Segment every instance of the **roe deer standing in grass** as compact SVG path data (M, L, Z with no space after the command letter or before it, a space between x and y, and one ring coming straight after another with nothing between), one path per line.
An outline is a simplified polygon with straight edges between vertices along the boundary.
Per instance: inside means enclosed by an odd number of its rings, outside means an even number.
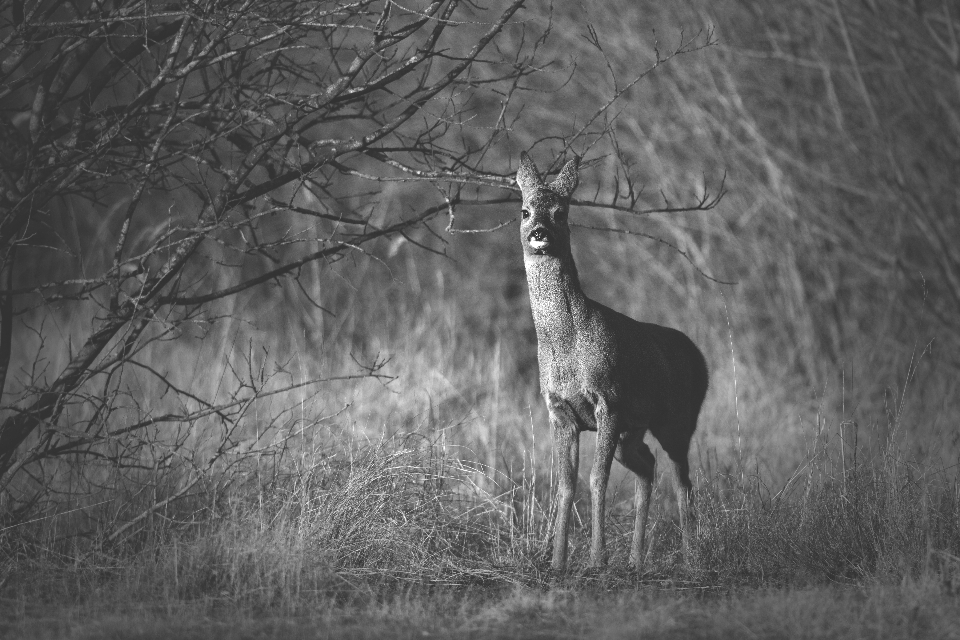
M567 163L553 182L546 185L527 153L522 153L516 179L522 193L521 233L530 300L537 335L541 392L547 405L559 463L559 494L552 562L553 569L562 570L566 565L568 524L578 476L579 434L585 430L597 430L596 455L590 478L592 501L592 533L590 565L597 568L605 563L604 502L613 457L638 476L635 527L629 563L639 569L643 562L644 538L656 460L642 438L649 429L673 462L680 515L684 560L691 562L692 486L689 476L688 450L708 384L708 372L703 354L683 332L658 325L638 322L584 296L571 250L568 220L569 201L579 179L579 157Z

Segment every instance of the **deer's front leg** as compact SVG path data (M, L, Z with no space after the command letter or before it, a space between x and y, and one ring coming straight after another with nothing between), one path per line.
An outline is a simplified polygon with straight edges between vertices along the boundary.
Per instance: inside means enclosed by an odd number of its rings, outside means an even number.
M567 538L569 521L577 483L579 455L579 432L575 424L550 410L550 419L554 434L555 447L558 460L558 500L552 563L553 569L561 571L565 568L567 553Z
M604 527L605 507L605 496L612 464L618 441L615 415L605 401L601 399L596 408L595 413L597 429L597 442L595 458L590 478L592 505L592 535L590 561L590 566L596 568L603 566L606 560Z

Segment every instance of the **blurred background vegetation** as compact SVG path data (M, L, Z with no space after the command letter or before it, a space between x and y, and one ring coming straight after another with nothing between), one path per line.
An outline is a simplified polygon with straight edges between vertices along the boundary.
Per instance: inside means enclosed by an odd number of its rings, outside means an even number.
M472 156L469 174L477 194L509 183L523 149L542 167L570 152L585 156L577 199L608 204L635 185L633 210L694 205L703 193L726 193L715 209L637 215L588 205L572 209L574 253L587 295L635 318L676 327L688 333L707 355L712 381L691 456L696 485L706 488L750 485L763 495L810 498L813 469L846 488L847 472L893 451L909 476L955 477L959 451L960 322L960 16L949 3L817 0L775 4L751 1L576 3L528 0L482 54L539 70L519 79L507 121L497 119L506 94L479 93L451 135ZM290 465L306 472L334 468L351 448L410 433L458 460L460 477L523 516L533 503L548 511L551 438L538 388L535 342L516 224L481 233L451 233L448 228L489 229L516 218L518 204L471 205L465 196L454 223L444 208L401 233L364 239L363 250L305 264L293 280L277 278L205 306L203 315L181 315L172 334L158 324L118 385L123 409L110 413L114 428L183 409L192 419L144 432L122 470L110 453L115 437L13 469L3 485L8 527L38 516L102 542L147 537L156 517L181 504L180 522L234 488L285 478ZM93 277L110 269L112 243L103 230L130 199L130 190L113 184L95 204L69 197L50 200L41 223L46 235L24 243L6 267L15 321L2 407L9 418L68 365L98 312L94 302L71 304L37 294L38 283ZM369 156L341 176L329 198L376 226L444 201L432 184L365 181ZM151 214L137 232L147 244L165 229L167 211L203 200L187 176L176 190L145 195L140 206ZM19 446L21 460L50 431L63 438L94 420L94 405L64 411ZM228 287L257 272L257 263L226 271L231 256L206 248L209 265L184 277ZM6 93L2 115L6 147L26 129L29 87ZM499 13L467 5L450 29L475 39ZM281 218L270 223L292 239L336 225ZM233 421L200 409L230 402L267 380ZM621 473L614 504L623 512L632 505L632 480ZM4 38L16 31L16 6L2 9ZM517 486L536 491L519 507L509 504ZM703 47L657 64L691 39ZM706 499L707 522L719 523L723 509ZM325 381L268 396L265 392L314 380ZM623 93L625 85L656 63L656 69ZM92 374L87 388L104 383Z
M960 76L950 48L957 19L945 5L812 2L780 7L730 2L663 7L641 2L609 11L588 11L582 6L555 6L546 57L577 65L568 83L541 102L530 97L496 163L509 173L516 165L516 153L551 131L575 127L612 82L587 28L592 27L619 78L654 60L653 48L691 31L714 26L718 45L666 64L627 93L611 117L617 147L574 149L595 162L584 170L579 193L613 191L620 153L653 204L662 191L672 203L725 179L726 196L715 211L642 217L575 208L574 224L625 228L662 238L691 255L691 262L663 243L637 236L574 228L574 250L587 294L632 316L686 330L709 356L711 388L696 439L700 466L760 468L774 484L784 481L809 453L813 437L824 427L837 436L880 445L896 434L916 457L943 456L951 467L958 451L957 404L958 252L949 239L957 236ZM429 255L410 243L383 242L376 262L346 266L324 282L336 317L295 306L281 320L288 327L275 350L289 349L314 364L356 353L389 355L394 384L365 384L354 387L348 423L370 434L428 424L452 428L449 436L501 471L521 467L518 452L550 444L537 386L535 344L515 226L478 235L444 235L437 224L440 237L420 236L446 256ZM507 220L515 211L505 206L472 226ZM546 143L533 148L534 156L548 163L559 149ZM548 13L543 5L525 14L527 20ZM720 280L737 282L729 287L705 277L695 267Z

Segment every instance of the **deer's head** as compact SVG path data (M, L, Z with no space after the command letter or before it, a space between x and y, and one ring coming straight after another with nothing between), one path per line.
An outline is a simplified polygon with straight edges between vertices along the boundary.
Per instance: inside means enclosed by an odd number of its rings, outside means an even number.
M563 168L555 180L548 185L544 182L529 155L524 151L520 158L520 165L515 178L522 192L521 237L525 255L557 256L568 254L570 250L568 218L570 198L578 183L579 173L579 157L575 156Z

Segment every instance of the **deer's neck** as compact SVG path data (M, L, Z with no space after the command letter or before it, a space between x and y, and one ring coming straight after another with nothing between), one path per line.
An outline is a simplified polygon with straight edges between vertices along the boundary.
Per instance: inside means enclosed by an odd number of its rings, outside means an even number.
M541 343L549 343L552 347L561 348L574 342L578 328L584 325L587 314L587 300L581 288L576 268L571 255L561 257L525 255L525 263L531 306L538 339Z

